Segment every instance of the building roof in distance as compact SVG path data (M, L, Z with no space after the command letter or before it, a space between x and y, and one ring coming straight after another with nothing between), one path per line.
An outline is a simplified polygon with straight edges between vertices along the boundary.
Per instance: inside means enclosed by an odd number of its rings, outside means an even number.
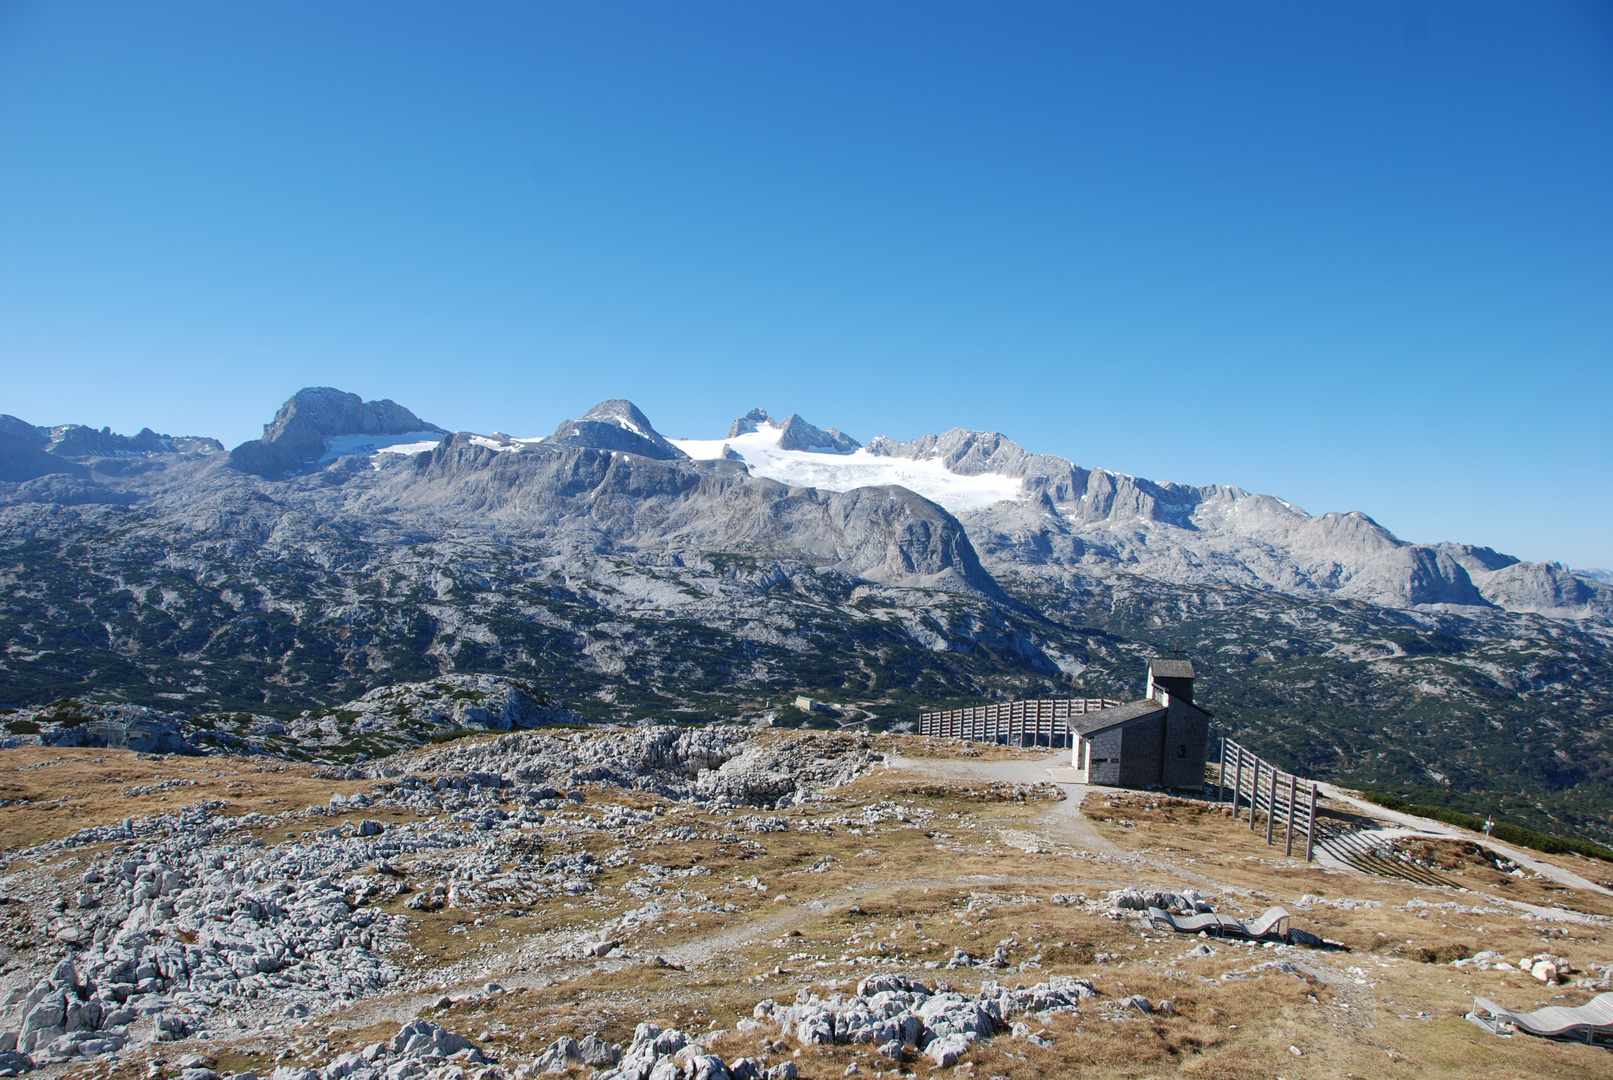
M1181 659L1151 658L1148 662L1149 671L1157 678L1190 679L1196 677L1191 660Z

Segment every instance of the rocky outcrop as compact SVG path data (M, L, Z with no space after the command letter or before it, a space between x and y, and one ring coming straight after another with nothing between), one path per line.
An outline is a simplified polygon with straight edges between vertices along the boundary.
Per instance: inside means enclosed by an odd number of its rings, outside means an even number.
M264 750L341 760L362 754L374 756L413 746L445 733L461 731L505 731L581 722L577 714L553 701L532 682L506 677L455 673L424 682L412 682L380 687L338 707L280 722L251 717L246 731L236 722L234 732ZM214 732L225 726L231 718L220 716L208 721Z
M659 726L630 731L564 735L517 734L474 745L451 744L421 752L408 767L416 771L499 777L502 783L564 789L587 783L602 783L677 799L696 799L724 805L778 806L804 802L813 791L842 784L883 761L856 737L815 733L758 741L749 730L737 727L682 728ZM398 774L399 764L380 762L351 769L344 776L382 778Z
M304 388L282 405L260 439L243 443L230 452L229 465L239 471L274 479L311 467L325 454L328 438L351 435L371 435L382 436L427 433L446 434L445 430L424 421L407 409L388 399L365 402L358 395L327 387Z
M706 1053L703 1047L678 1029L664 1029L654 1024L640 1023L635 1030L633 1039L621 1054L616 1067L594 1075L600 1080L754 1080L794 1080L798 1074L794 1061L767 1067L757 1060L743 1057L728 1062L718 1055ZM540 1063L560 1065L572 1063L561 1055L566 1049L561 1040ZM540 1072L563 1072L564 1068L545 1067ZM584 1063L579 1043L579 1053L575 1063Z
M7 718L0 740L0 746L36 745L127 749L145 753L197 754L203 751L192 739L194 730L179 713L161 713L151 708L123 703L85 702L72 699L64 699L45 707L14 710Z
M1016 1016L1032 1013L1044 1018L1058 1013L1078 1011L1082 1000L1096 996L1090 980L1069 976L1055 976L1030 988L1010 990L988 982L975 994L926 987L923 983L895 972L864 977L850 998L833 995L825 1001L803 989L792 1006L781 1006L768 999L756 1005L753 1014L757 1020L777 1023L782 1037L793 1037L804 1046L844 1043L867 1043L893 1063L922 1053L935 1068L952 1067L974 1042L995 1036Z
M50 927L53 938L73 954L27 990L15 990L5 1004L14 1010L0 1043L23 1058L9 1063L16 1069L103 1055L134 1041L182 1039L230 1000L278 1001L293 1016L371 995L396 981L398 968L378 955L378 947L401 931L404 920L367 908L352 908L328 875L407 847L400 835L348 841L323 836L316 844L264 853L249 831L254 820L219 818L219 803L192 807L166 820L140 819L88 831L53 847L120 841L125 845L90 858Z

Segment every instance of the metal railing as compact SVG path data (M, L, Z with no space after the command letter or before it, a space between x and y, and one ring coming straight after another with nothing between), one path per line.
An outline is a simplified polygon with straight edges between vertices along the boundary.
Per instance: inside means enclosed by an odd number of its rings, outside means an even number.
M1284 830L1286 855L1293 856L1295 833L1302 833L1305 841L1304 859L1312 862L1316 839L1316 816L1317 788L1315 783L1284 772L1234 741L1223 739L1217 781L1217 801L1226 801L1226 793L1230 790L1234 819L1247 807L1250 831L1256 830L1257 816L1264 815L1267 844L1274 844L1275 828L1280 824Z
M1117 700L1100 699L1047 699L1007 702L969 708L933 712L921 714L918 734L923 735L1020 746L1068 747L1072 744L1070 718L1123 704Z

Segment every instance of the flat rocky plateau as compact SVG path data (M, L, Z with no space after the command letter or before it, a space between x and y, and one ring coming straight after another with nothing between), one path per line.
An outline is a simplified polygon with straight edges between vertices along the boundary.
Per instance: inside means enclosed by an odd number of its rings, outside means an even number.
M1048 754L887 735L785 731L731 726L492 732L335 767L256 756L175 756L67 746L20 746L0 752L0 995L0 1075L215 1080L523 1080L544 1074L634 1080L811 1077L1244 1077L1613 1076L1606 1049L1485 1033L1462 1018L1477 994L1516 1010L1583 1002L1609 987L1613 897L1600 883L1613 867L1580 858L1528 858L1477 837L1384 834L1364 871L1330 856L1306 864L1210 799L1077 786ZM1144 916L1148 905L1254 917L1275 904L1292 913L1293 943L1252 944L1158 930ZM1374 829L1358 805L1340 797L1322 806L1329 837Z

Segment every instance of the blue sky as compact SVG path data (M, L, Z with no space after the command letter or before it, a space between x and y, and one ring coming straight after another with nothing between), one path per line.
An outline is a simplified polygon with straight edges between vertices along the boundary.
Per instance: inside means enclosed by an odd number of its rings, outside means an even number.
M755 403L868 438L961 427L1001 430L1031 449L1161 480L1228 483L1283 496L1312 511L1363 509L1408 540L1486 543L1524 557L1613 567L1613 436L1613 6L1569 3L1040 4L850 3L22 3L0 0L0 410L30 419L247 439L298 386L323 383L398 401L445 427L537 435L606 397L629 396L670 436L714 435Z

